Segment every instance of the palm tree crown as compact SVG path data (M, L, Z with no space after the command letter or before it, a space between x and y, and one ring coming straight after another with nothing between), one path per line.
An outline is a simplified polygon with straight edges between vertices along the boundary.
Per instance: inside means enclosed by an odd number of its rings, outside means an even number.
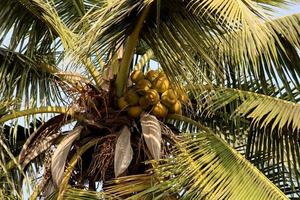
M300 116L299 95L300 59L299 55L300 39L300 13L278 18L272 17L278 7L282 7L295 2L291 0L72 0L11 0L0 2L0 147L1 151L0 164L1 180L0 195L2 199L23 199L26 192L32 200L42 196L51 199L277 199L300 198L300 159L299 142Z

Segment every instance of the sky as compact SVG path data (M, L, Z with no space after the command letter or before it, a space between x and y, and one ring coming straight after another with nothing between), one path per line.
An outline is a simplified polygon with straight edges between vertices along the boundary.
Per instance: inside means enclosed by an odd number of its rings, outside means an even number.
M298 3L297 3L294 5L289 6L288 9L278 9L278 16L283 16L296 13L300 13L300 2Z

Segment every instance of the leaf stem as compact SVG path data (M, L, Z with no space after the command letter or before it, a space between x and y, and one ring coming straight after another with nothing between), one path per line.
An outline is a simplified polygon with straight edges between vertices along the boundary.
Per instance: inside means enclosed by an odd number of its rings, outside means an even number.
M137 24L133 31L129 36L125 45L125 49L123 58L121 62L121 66L116 79L116 86L117 96L119 96L119 97L123 95L124 90L127 80L129 72L130 64L134 54L134 51L136 47L141 29L142 29L144 21L149 11L150 7L151 4L148 4L143 10L141 15L138 20Z
M44 113L66 113L71 111L69 108L65 107L60 107L50 106L46 106L48 107L33 108L21 111L15 111L10 114L6 115L1 118L0 119L0 123L3 123L9 120L24 116L35 114Z

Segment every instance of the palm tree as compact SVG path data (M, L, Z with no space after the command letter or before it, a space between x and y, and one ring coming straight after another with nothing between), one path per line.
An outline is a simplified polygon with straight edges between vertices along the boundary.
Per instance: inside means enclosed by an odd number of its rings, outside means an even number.
M299 120L300 66L299 48L300 44L300 13L279 18L272 17L278 7L284 7L293 0L155 0L50 0L12 0L0 2L0 88L0 121L2 125L0 144L1 199L30 198L46 197L52 199L282 199L300 198ZM179 109L166 108L163 98L176 99ZM140 88L138 81L152 70L148 78L150 85ZM152 100L148 99L149 90L162 92ZM143 98L147 100L146 107L137 106ZM173 95L166 95L169 87Z

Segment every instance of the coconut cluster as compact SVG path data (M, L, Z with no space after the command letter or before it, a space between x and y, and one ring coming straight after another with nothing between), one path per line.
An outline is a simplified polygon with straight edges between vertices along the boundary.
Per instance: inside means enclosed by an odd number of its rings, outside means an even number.
M136 70L131 73L131 80L133 84L122 97L118 99L118 105L121 110L126 110L128 113L128 115L134 118L139 117L142 111L149 112L159 118L164 118L168 114L182 114L182 104L188 102L188 97L181 91L177 89L172 89L169 81L164 73L159 71L151 70L144 74L141 70Z

